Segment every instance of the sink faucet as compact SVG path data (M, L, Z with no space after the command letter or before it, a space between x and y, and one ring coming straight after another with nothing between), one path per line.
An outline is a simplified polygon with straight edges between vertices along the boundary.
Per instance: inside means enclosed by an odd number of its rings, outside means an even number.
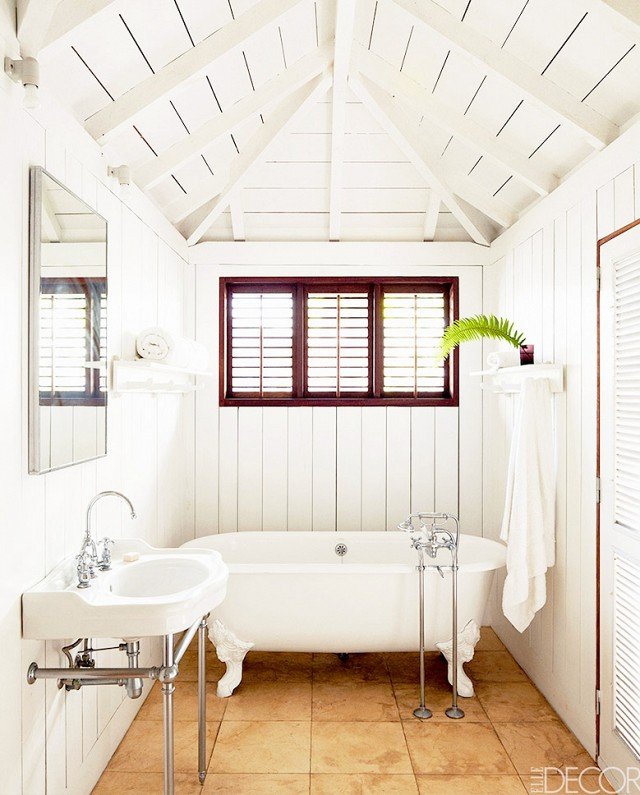
M101 498L109 496L121 497L129 506L131 518L135 520L136 516L135 510L132 503L125 495L117 491L109 490L98 493L90 502L87 511L85 532L79 558L88 560L89 577L96 577L96 567L105 570L110 568L110 554L109 545L113 543L110 539L106 538L102 540L103 548L103 554L101 559L98 558L97 545L93 537L91 527L91 514L94 506ZM78 587L87 587L88 583L85 577L85 585Z

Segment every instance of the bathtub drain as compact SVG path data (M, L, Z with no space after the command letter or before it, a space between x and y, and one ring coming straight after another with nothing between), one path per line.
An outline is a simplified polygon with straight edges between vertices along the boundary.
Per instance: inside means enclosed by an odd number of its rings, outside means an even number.
M334 550L337 555L341 557L346 555L348 550L347 546L343 543L339 543L335 546L335 550Z

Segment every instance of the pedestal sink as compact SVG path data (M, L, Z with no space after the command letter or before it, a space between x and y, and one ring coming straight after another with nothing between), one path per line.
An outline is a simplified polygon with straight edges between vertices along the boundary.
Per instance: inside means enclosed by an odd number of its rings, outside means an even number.
M196 620L219 604L225 597L228 571L219 553L212 550L184 549L155 549L143 541L122 539L116 542L112 554L112 570L98 573L87 589L78 589L74 557L70 557L57 566L43 581L23 594L23 636L28 639L51 640L75 637L109 637L125 639L173 634L190 627ZM138 558L126 563L125 557Z
M42 679L54 679L69 690L77 690L90 685L125 685L132 682L141 684L126 689L133 699L142 694L142 678L161 682L163 701L164 795L174 795L173 693L181 659L197 632L198 638L198 760L199 781L203 784L206 774L206 620L208 613L225 598L228 570L219 553L213 550L188 548L172 549L156 549L138 539L121 539L113 547L111 570L101 572L86 585L78 586L78 573L74 556L64 560L40 583L22 595L23 636L30 639L55 640L74 638L85 639L89 660L73 661L70 651L82 641L78 641L62 649L70 662L68 668L40 668L35 661L29 666L27 680L31 685ZM99 668L92 657L91 638L122 638L125 642L129 666L120 668ZM162 665L144 668L138 666L139 637L163 636ZM183 631L177 642L174 635Z

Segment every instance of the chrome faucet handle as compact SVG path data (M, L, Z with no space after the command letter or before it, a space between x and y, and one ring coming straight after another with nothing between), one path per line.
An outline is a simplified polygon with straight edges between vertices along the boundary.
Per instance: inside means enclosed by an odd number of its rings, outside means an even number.
M90 587L91 583L90 581L92 576L91 571L91 566L87 553L83 552L76 556L76 568L78 580L77 589L85 589Z
M99 543L102 547L102 555L98 562L98 568L102 571L106 571L111 569L111 547L115 544L113 540L105 536Z

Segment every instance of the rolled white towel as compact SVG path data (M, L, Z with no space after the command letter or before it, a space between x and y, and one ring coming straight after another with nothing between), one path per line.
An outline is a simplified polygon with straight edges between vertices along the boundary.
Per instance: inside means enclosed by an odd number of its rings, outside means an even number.
M492 352L487 357L487 364L489 368L495 370L506 367L516 366L520 365L520 354L519 349L511 348L511 349Z
M200 371L206 370L208 362L208 355L205 347L192 339L172 335L168 330L160 327L150 327L139 333L136 339L136 348L139 355L144 359L150 360L177 367Z

